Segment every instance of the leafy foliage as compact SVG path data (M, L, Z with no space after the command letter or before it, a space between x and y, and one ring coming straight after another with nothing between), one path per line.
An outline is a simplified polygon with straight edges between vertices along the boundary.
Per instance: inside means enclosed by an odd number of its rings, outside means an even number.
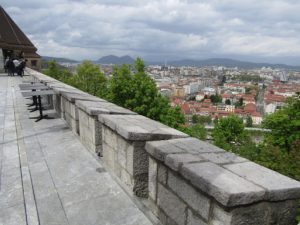
M230 99L226 99L225 102L226 105L231 105L231 103Z
M195 125L197 123L204 124L210 124L212 121L211 117L209 116L193 115L192 117L192 121Z
M232 150L237 148L244 143L246 139L249 140L246 137L246 133L244 131L244 125L242 119L234 115L227 116L229 117L219 119L218 123L216 124L212 134L214 139L214 143L218 146L227 150Z
M247 116L246 121L246 127L253 127L253 121L251 116Z
M93 64L89 61L85 61L77 67L77 74L73 76L73 77L72 81L74 86L92 95L102 97L105 95L106 87L106 79L104 75L100 70L98 66Z
M85 62L78 67L77 71L77 75L74 76L73 83L74 86L82 90L97 96L106 98L108 100L116 104L129 109L140 114L163 123L172 127L176 128L185 122L183 115L178 107L174 108L170 106L168 99L160 95L156 87L155 82L144 72L145 66L143 60L138 57L135 64L135 73L132 73L130 65L123 65L119 67L114 67L111 79L107 83L101 72L97 70L98 67L93 65L89 62Z
M66 69L61 69L55 61L49 61L48 64L48 68L42 71L46 74L50 76L63 82L65 82L69 80L72 76L71 72Z
M221 103L222 101L222 97L220 95L216 94L217 95L211 95L210 98L212 103Z
M263 126L266 128L271 129L271 132L265 137L268 143L278 147L283 150L290 151L293 147L295 145L300 141L300 101L299 96L297 97L288 98L286 106L279 110L274 113L267 116L263 122ZM300 147L299 149L299 155L300 153Z
M235 102L234 106L235 104L235 107L242 107L244 103L243 102L243 98L238 98L240 99L236 102Z
M188 127L181 127L178 129L185 133L191 136L192 137L198 138L198 139L202 140L206 140L207 133L204 126L200 124L198 124Z

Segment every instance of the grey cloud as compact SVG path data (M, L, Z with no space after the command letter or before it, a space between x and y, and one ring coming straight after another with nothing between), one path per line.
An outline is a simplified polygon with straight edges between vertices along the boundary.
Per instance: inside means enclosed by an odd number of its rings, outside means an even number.
M225 56L265 59L274 61L282 59L285 63L294 62L300 57L300 42L298 38L300 34L300 3L296 0L247 0L243 1L237 0L205 0L201 1L193 0L169 0L161 1L131 0L127 1L119 0L55 0L41 1L37 0L17 1L4 0L2 5L22 29L35 41L42 55L66 56L72 58L99 57L106 54L131 54L153 59L172 58L199 58Z

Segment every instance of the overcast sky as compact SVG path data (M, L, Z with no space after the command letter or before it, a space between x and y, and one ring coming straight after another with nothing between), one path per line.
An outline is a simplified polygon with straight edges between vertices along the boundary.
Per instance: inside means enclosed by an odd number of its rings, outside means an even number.
M47 56L67 57L74 59L96 59L102 56L110 54L120 55L140 56L147 60L169 60L186 58L199 59L214 57L223 57L260 62L280 62L295 65L300 65L300 0L294 0L162 0L156 1L150 0L38 0L0 0L2 6L27 35L39 50L39 54Z

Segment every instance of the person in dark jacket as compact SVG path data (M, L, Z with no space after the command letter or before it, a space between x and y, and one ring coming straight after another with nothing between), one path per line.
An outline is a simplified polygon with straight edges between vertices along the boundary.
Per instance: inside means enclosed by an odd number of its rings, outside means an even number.
M19 76L23 77L24 73L24 69L26 65L26 63L25 59L21 59L20 62L20 64L19 64L17 69L18 73Z
M8 75L10 76L14 76L15 70L15 66L13 62L12 58L9 58L8 62L7 60L7 65Z

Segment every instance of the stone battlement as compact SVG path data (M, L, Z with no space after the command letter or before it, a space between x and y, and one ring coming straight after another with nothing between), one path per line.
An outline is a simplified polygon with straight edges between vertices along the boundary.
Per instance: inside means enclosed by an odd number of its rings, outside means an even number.
M99 98L95 97L31 69L26 70L36 80L44 83L53 89L55 94L49 101L58 114L65 120L75 134L79 135L81 141L91 152L100 155L108 168L139 197L147 198L149 207L163 224L170 224L185 225L190 224L213 225L274 225L291 225L295 224L297 201L300 197L300 183L287 177L210 144L190 137L183 133Z

